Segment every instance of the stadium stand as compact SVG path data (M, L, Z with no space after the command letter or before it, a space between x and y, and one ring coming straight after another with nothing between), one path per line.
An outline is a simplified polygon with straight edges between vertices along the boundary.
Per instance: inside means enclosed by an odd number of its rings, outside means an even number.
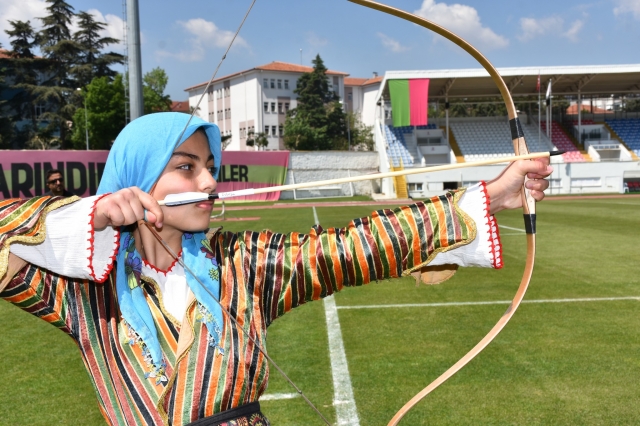
M562 128L560 124L554 121L553 120L551 128L551 142L560 150L566 151L566 153L562 155L564 161L568 163L571 162L584 162L586 161L584 157L571 140ZM541 122L542 130L546 133L546 122Z
M629 149L633 151L636 155L640 155L640 119L608 119L604 121L618 136L626 145Z
M393 166L398 167L401 163L406 167L411 167L415 165L420 165L420 157L416 143L408 144L406 139L414 139L409 137L414 131L414 126L394 127L390 125L383 125L383 131L387 144L387 154ZM421 126L416 126L415 129L436 129L437 125L432 124Z
M513 155L513 148L509 126L506 120L502 121L459 121L451 123L451 130L455 137L458 146L466 161L478 161L502 156ZM552 149L547 139L543 134L541 140L538 139L537 126L523 125L523 129L528 146L531 152L548 151Z

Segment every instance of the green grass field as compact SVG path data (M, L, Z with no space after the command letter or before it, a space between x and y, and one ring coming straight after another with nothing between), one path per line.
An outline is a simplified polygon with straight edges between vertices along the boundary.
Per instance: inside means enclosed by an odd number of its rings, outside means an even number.
M543 303L524 303L504 331L477 359L428 397L402 421L407 425L504 425L558 424L601 425L640 424L640 411L635 404L640 400L640 309L639 300L548 301L563 299L640 297L640 198L629 199L548 201L539 204L536 268L525 301L547 301ZM506 301L512 299L521 277L526 250L524 233L502 228L505 268L499 271L472 268L460 270L452 280L436 286L415 286L413 279L393 280L344 291L335 298L356 406L361 425L385 425L399 407L462 356L484 336L506 309L506 304L455 305L460 302ZM1 301L0 318L3 329L0 350L0 425L104 425L76 347L66 335ZM332 422L336 420L324 304L318 302L301 307L275 322L270 331L268 352ZM260 216L260 221L223 223L227 230L262 229L306 231L314 221L313 209L307 207L227 212L227 217ZM323 424L301 398L268 400L261 406L274 425L319 425ZM317 207L317 216L324 227L345 225L350 218L369 214L371 207ZM272 367L268 395L294 392ZM521 213L515 211L499 213L499 225L522 229ZM381 308L376 306L390 304L426 304L451 303L447 306Z

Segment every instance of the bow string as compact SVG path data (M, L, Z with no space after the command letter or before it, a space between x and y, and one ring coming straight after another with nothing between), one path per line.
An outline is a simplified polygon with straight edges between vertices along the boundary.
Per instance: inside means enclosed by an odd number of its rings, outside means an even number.
M523 184L521 195L527 240L527 255L524 273L517 291L508 309L484 338L471 350L439 377L417 394L398 411L387 425L396 426L404 416L419 402L431 392L451 377L461 369L483 350L495 338L511 319L521 302L529 285L533 270L535 257L535 236L536 224L535 201ZM417 15L380 3L370 0L348 0L351 2L392 15L430 30L455 43L478 61L490 75L497 86L507 108L512 140L515 154L520 155L529 153L519 118L511 95L506 84L498 72L485 56L464 39L447 29Z

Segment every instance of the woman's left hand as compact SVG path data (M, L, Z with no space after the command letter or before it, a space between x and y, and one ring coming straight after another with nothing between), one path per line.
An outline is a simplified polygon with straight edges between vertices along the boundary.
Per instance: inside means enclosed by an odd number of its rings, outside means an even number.
M543 191L547 189L550 183L545 179L553 172L553 168L549 164L549 157L532 160L521 160L511 163L498 177L487 184L487 189L490 199L490 214L494 214L504 209L513 209L522 207L522 203L520 191L524 182L525 176L529 179L524 186L531 191L531 196L537 201L541 201L545 195Z

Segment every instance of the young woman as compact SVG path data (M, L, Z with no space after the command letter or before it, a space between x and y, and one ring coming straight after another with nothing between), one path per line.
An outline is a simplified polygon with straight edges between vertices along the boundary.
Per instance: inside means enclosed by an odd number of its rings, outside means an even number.
M551 169L546 161L524 161L511 164L495 181L435 197L428 202L391 210L375 211L370 217L353 220L344 228L312 228L308 234L261 232L232 233L219 231L207 237L212 201L173 207L160 207L157 202L169 194L184 192L214 192L221 159L219 128L194 117L182 135L189 116L173 112L147 115L130 123L121 133L111 150L97 196L84 199L51 197L0 201L0 296L61 329L76 341L95 388L101 410L109 425L168 425L269 424L259 410L258 400L267 387L269 369L265 358L247 334L264 346L267 328L275 319L301 304L330 295L346 287L404 275L425 265L450 264L502 267L500 243L493 214L501 209L520 207L519 190L526 174L533 180L526 182L534 198L542 201ZM147 224L151 225L170 250L157 239ZM178 253L188 271L169 252ZM230 321L227 311L239 322Z

